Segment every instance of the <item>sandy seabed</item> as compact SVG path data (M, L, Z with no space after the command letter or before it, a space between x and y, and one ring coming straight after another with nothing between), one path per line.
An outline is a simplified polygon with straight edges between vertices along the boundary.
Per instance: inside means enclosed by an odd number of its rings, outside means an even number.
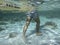
M49 19L45 17L41 16L40 18L41 22L41 25L43 25L48 21L55 22L57 24L57 28L53 29L50 28L52 27L47 27L47 26L40 28L40 30L42 33L42 35L38 36L36 36L35 32L34 28L35 30L35 23L31 22L30 27L29 25L27 32L26 33L27 39L26 37L25 43L22 36L23 27L25 23L25 21L17 22L13 23L7 22L7 24L5 25L0 25L0 27L4 28L6 30L2 30L0 33L0 45L59 45L60 43L60 19L55 18Z

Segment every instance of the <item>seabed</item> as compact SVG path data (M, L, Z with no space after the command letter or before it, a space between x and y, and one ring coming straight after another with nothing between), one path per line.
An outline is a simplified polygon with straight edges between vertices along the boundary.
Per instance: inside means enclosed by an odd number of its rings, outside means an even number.
M23 27L25 23L25 21L23 21L19 22L19 21L14 23L6 22L5 20L5 23L8 23L6 25L2 24L4 25L0 25L0 27L4 28L6 30L2 30L0 33L0 45L59 45L60 43L60 19L55 18L51 19L45 18L47 17L40 16L41 23L41 27L40 30L42 33L42 35L38 36L37 37L35 32L34 28L35 30L35 25L37 25L33 22L32 21L26 33L27 38L26 36L26 42L24 42L22 35ZM54 26L46 26L42 27L42 25L43 25L47 22L51 21L49 22L55 22L57 24L57 28L53 29L51 28ZM56 20L57 20L57 21L56 22Z

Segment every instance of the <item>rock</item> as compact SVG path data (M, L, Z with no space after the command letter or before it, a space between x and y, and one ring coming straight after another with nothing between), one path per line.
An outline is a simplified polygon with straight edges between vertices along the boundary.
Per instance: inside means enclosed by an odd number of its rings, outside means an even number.
M60 37L57 37L56 39L55 37L56 43L60 44Z
M13 38L17 36L19 34L16 32L12 32L9 34L9 38Z
M0 27L0 31L6 30L4 28Z
M6 25L7 23L3 21L1 23L0 21L0 25Z
M57 24L54 22L47 22L43 25L45 26L52 27L52 29L56 29L57 28Z
M43 45L50 45L47 43L42 43L44 44L40 44Z

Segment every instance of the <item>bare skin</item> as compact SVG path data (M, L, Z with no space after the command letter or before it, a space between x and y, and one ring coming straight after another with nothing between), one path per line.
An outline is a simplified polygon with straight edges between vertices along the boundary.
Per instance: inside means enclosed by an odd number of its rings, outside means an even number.
M26 23L23 29L23 36L25 37L26 32L29 25L31 21L32 20L30 16L28 16L26 22ZM33 20L36 22L36 34L39 35L40 34L39 30L40 26L40 21L39 17L37 17Z

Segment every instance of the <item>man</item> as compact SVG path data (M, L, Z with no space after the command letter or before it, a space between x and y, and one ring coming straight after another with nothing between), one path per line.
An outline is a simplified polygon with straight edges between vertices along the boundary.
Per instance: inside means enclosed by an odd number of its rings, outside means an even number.
M40 25L40 21L37 11L37 7L40 3L41 2L38 2L37 0L35 1L31 1L30 4L34 7L36 7L34 9L30 10L31 11L27 13L27 16L26 23L23 29L23 35L25 38L25 34L30 23L32 19L36 22L36 34L38 35L42 33L40 32L39 31ZM43 2L43 1L42 0L42 2ZM43 3L41 3L41 4L42 4Z

